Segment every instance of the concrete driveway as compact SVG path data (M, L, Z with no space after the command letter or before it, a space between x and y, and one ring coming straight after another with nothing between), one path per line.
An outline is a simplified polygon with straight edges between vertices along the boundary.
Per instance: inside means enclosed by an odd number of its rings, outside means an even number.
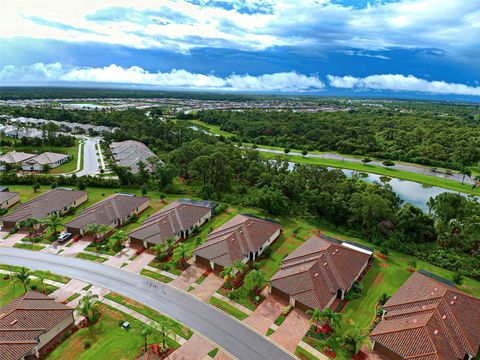
M136 250L131 248L126 248L121 251L113 256L110 256L108 260L103 263L107 265L119 268L125 263L129 260L129 258L135 255Z
M62 302L66 300L71 296L76 293L80 293L81 290L89 284L87 283L76 279L72 279L64 286L58 289L49 295L53 298L58 302Z
M273 334L269 336L270 339L292 353L294 353L296 348L298 344L304 336L307 331L309 327L309 319L307 315L301 311L297 309L293 309L282 324L278 328Z
M171 317L202 334L239 359L274 360L294 359L294 356L282 350L263 336L254 331L241 322L188 294L163 283L153 280L148 280L134 273L92 262L74 258L67 258L60 256L14 248L4 248L0 253L0 263L9 265L26 266L34 270L40 269L88 282L115 292L139 302Z
M223 283L223 279L211 272L205 279L192 290L189 293L195 296L208 303L212 295L221 287Z
M83 240L79 240L71 245L70 247L65 247L65 250L61 253L60 254L61 256L74 257L79 253L83 251L83 250L92 242Z
M126 266L122 269L136 273L140 273L142 269L150 263L155 257L154 255L143 252Z
M184 344L167 358L169 360L202 360L206 356L208 356L208 352L217 347L210 342L206 340L197 334L193 334L191 338Z
M186 291L192 283L194 283L206 270L193 264L192 264L175 279L170 283L170 285L182 290Z
M0 246L8 247L12 247L22 239L26 236L26 234L20 233L16 233L11 235L6 239L4 239L0 240Z
M244 320L245 324L246 323L261 333L265 335L267 331L282 312L288 303L282 299L273 296L273 295L266 294L266 298L249 317Z

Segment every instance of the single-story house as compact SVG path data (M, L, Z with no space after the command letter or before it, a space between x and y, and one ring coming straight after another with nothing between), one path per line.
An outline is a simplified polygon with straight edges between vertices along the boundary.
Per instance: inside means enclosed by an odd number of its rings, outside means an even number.
M18 192L17 192L0 191L0 208L4 209L8 209L9 208L20 201L19 194Z
M130 140L120 142L115 142L111 143L109 147L113 157L117 165L120 166L129 168L132 173L139 173L139 162L145 163L147 171L151 171L152 170L147 161L147 159L152 158L157 158L157 156L144 144L138 141Z
M304 310L318 308L322 310L332 305L336 299L343 299L346 293L365 271L372 257L373 252L350 243L335 241L330 238L312 237L283 260L280 270L272 277L269 292L285 299L292 305Z
M210 219L213 215L213 211L216 204L208 201L199 201L187 199L181 199L171 203L150 216L143 222L141 226L129 233L129 243L147 248L162 243L168 238L173 238L176 240L185 239L194 229L199 227Z
M410 359L415 360L471 360L479 353L480 343L480 300L453 287L445 281L441 281L427 272L415 272L383 306L384 313L381 321L372 331L370 335L373 345L373 352L387 359L396 360Z
M55 168L69 160L69 155L65 154L49 152L44 153L40 154L21 162L22 169L27 171L32 170L37 171L41 171L44 165L48 165L51 168Z
M20 164L22 162L32 158L35 157L35 154L20 152L13 151L8 153L7 153L0 156L0 171L6 170L5 169L4 163L12 165Z
M71 209L79 206L88 200L88 196L87 192L74 190L63 188L56 188L45 193L18 206L15 210L10 213L0 217L0 223L3 228L8 229L15 227L17 223L24 219L32 217L38 219L43 219L54 212L61 215L67 212Z
M243 214L239 214L209 234L206 242L195 249L193 253L193 258L195 262L210 267L216 271L220 271L225 267L231 266L237 260L241 260L245 263L251 260L254 261L262 254L266 247L273 243L280 236L281 225L278 223L250 215Z
M30 291L25 294L20 296L0 309L0 358L3 360L15 360L38 359L61 340L62 336L75 325L74 320L74 310L37 291Z
M85 228L90 224L101 224L109 226L111 229L123 226L132 217L141 213L150 206L149 197L141 197L129 194L122 194L118 193L110 196L103 200L96 203L82 211L77 217L65 224L66 231L76 235L85 235Z

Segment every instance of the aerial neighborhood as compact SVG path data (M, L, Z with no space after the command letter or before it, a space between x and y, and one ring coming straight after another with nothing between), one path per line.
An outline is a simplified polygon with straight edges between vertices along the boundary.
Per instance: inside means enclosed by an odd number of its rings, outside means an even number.
M450 187L448 192L436 186L424 197L423 186L413 181L393 182L396 163L335 154L293 150L272 145L265 134L275 133L269 118L289 124L292 116L345 116L353 109L365 117L390 103L350 100L327 105L286 100L239 102L200 100L195 101L131 99L116 100L78 110L71 104L46 103L45 118L64 110L73 113L71 121L50 121L29 116L33 109L44 109L41 101L7 103L15 110L0 134L0 274L0 359L104 359L232 359L475 360L480 346L480 276L475 258L478 201L464 194L479 195L475 179L466 172L450 172L423 167L421 171L435 185L438 178ZM265 117L268 128L259 135L241 128L252 117ZM21 128L40 131L39 137L27 137ZM405 111L415 111L415 105L394 103ZM94 117L95 124L82 124L83 117ZM19 125L17 137L8 131ZM407 165L417 172L419 164ZM282 110L290 105L295 113ZM332 163L342 169L329 168Z

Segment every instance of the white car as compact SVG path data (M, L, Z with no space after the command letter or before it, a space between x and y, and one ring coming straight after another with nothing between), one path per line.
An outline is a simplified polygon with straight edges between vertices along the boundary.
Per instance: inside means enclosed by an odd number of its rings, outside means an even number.
M67 233L62 233L58 236L57 241L60 243L62 243L68 240L72 235L71 233L65 232Z

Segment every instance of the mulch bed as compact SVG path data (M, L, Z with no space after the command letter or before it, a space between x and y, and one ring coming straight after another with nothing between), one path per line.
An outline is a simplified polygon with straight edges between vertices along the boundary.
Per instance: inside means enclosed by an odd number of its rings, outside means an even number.
M415 271L415 269L409 268L407 268L407 271L411 273L414 273Z
M148 348L147 352L156 356L160 359L164 359L168 357L169 355L175 351L175 349L169 348L164 352L162 352L162 348L160 345L156 344L150 344L149 346L148 344ZM144 347L145 346L141 346L137 354L138 354L135 358L135 359L139 359L145 354Z
M388 257L380 253L377 253L378 258L382 259L383 260L387 260L388 258Z
M360 352L352 356L352 360L365 360L369 357L368 356L365 352L361 351Z

